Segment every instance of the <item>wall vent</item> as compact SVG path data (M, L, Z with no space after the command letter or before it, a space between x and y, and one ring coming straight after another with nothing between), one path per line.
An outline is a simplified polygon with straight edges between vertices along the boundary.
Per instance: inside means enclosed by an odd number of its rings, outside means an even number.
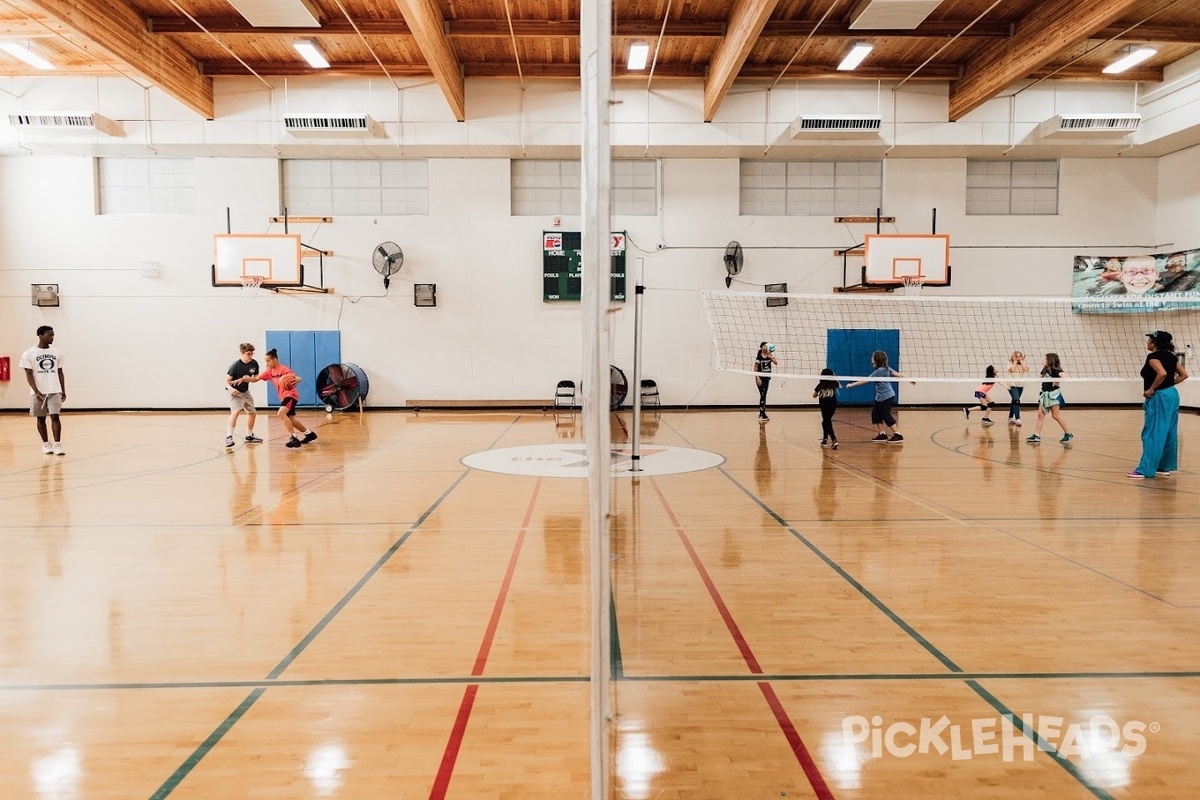
M1137 132L1142 116L1136 113L1122 114L1056 115L1041 124L1041 133L1042 137L1057 136L1122 136Z
M881 127L881 117L853 116L839 116L835 117L798 117L791 125L791 134L793 138L816 136L817 137L871 136L879 134Z
M51 130L61 132L100 133L114 137L122 137L124 133L122 124L95 113L31 112L29 113L13 113L8 115L10 125L15 128L29 130Z
M294 136L331 137L382 138L384 134L383 126L368 116L286 116L284 119L285 131Z

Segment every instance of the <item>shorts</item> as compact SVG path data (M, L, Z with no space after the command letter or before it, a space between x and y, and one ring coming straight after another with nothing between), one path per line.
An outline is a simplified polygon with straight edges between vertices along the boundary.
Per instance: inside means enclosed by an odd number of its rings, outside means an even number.
M298 401L297 398L291 397L281 398L280 407L287 409L286 416L291 417L295 416L295 409Z
M62 397L61 393L51 393L44 396L44 400L39 401L36 395L30 395L30 416L37 417L56 416L60 414L62 403Z
M990 404L990 400L988 395L983 392L976 391L973 396L978 400L981 405L985 405Z
M250 392L238 392L231 389L229 396L230 408L231 412L237 412L242 411L252 414L256 413L256 410L253 398Z
M892 408L895 400L895 396L882 400L876 400L873 405L871 415L871 420L872 424L885 424L889 426L895 426L896 421L892 412Z

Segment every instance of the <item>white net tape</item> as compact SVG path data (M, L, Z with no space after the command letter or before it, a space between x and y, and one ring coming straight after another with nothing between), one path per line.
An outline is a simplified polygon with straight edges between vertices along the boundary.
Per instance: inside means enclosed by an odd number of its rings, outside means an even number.
M820 379L820 371L830 363L829 347L881 331L899 339L899 353L889 352L889 363L908 379L933 382L978 382L987 364L1003 372L1014 349L1024 352L1030 369L1028 383L1035 383L1045 353L1058 353L1065 375L1063 381L1135 381L1145 359L1145 333L1161 330L1173 333L1176 350L1184 354L1200 341L1200 299L1194 297L1147 300L1132 296L1074 301L1070 298L1011 297L958 297L850 294L820 295L787 295L787 306L767 307L763 293L703 291L702 295L714 341L717 370L753 375L754 358L763 340L776 345L773 376ZM870 370L869 362L858 367L865 374L839 375L842 380L863 378Z

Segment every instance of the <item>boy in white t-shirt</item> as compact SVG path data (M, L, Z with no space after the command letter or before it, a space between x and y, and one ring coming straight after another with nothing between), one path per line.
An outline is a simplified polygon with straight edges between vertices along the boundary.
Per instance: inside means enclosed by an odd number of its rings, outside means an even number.
M38 345L24 352L20 361L20 367L24 369L31 390L30 413L36 420L37 429L43 442L42 449L44 454L65 455L61 440L61 408L66 399L65 378L62 368L62 357L60 351L52 347L55 335L52 327L44 325L37 328ZM50 416L52 438L48 438L46 420Z

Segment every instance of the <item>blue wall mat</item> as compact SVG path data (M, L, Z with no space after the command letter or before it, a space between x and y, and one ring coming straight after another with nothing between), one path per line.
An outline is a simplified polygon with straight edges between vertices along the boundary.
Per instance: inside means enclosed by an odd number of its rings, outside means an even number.
M871 356L876 349L882 350L888 354L890 367L902 372L899 362L900 340L898 329L828 329L827 334L827 365L838 375L866 375L873 371ZM874 400L874 384L869 384L849 390L843 389L839 394L839 403L853 405L871 405ZM900 391L898 384L894 384L899 402Z
M291 368L302 380L299 389L300 405L311 407L320 406L316 392L316 377L319 370L332 363L340 363L340 331L266 331L266 350L273 348L277 350L282 363ZM279 401L273 385L268 382L268 405L277 406ZM260 357L260 364L265 367L265 359Z

